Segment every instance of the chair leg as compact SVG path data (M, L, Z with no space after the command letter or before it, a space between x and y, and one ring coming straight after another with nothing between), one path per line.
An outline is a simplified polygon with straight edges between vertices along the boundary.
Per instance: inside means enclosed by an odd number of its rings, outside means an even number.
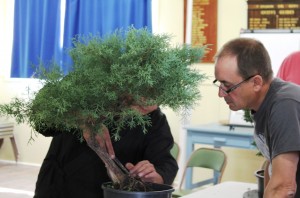
M11 142L13 149L14 154L16 162L18 161L18 153L17 144L16 146L15 138L14 137L10 137Z
M2 147L4 140L4 138L1 138L0 141L0 149Z

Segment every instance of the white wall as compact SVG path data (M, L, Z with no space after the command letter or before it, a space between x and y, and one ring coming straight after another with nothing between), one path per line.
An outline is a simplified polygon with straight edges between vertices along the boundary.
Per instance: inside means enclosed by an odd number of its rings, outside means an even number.
M211 84L214 79L214 64L200 63L195 66L196 68L210 76L210 79L199 85L202 96L198 103L193 109L189 118L189 124L196 125L214 122L217 122L228 119L230 111L226 103L217 96L217 89ZM219 49L223 44L232 39L240 36L240 30L247 28L247 0L218 0L218 20L217 49ZM228 164L225 173L223 177L223 181L229 180L255 182L256 180L252 173L259 168L263 160L263 159L256 156L256 151L252 151L241 149L227 148L223 148L228 156ZM183 43L183 0L159 0L159 19L157 32L171 33L174 35L173 42L174 44ZM175 139L179 144L181 148L181 152L179 162L180 169L177 178L177 183L181 176L185 160L185 131L183 128L181 117L169 109L164 109L164 112L167 114L172 131Z
M16 123L14 131L14 135L16 140L17 147L19 151L19 162L23 163L36 164L40 164L45 156L51 140L51 138L46 138L41 135L32 131L26 124L22 124L18 125ZM0 92L1 94L0 99L0 103L8 103L11 99L15 97L21 97L25 99L28 97L28 94L39 89L40 84L38 80L30 79L8 79L2 78L0 81ZM0 159L7 160L14 160L14 157L11 145L9 139L5 139L4 143L0 151ZM14 122L13 118L5 118L1 117L0 121L5 122ZM30 139L33 138L33 140Z
M202 63L194 66L202 72L206 73L210 78L199 86L202 94L202 97L197 106L192 110L192 114L190 118L190 124L200 124L214 122L219 122L217 121L228 119L229 114L229 110L227 106L222 100L218 98L217 93L218 90L211 84L214 79L214 64ZM227 41L236 37L239 37L241 28L246 29L247 25L247 5L246 0L232 0L228 1L224 0L218 0L218 23L217 50ZM170 33L174 35L173 42L174 44L183 43L183 0L160 0L159 15L159 19L157 32ZM175 140L179 141L180 135L180 127L179 123L180 117L170 110L165 110L170 118L171 127L174 134Z
M200 64L194 66L211 77L211 78L199 86L202 94L202 98L192 111L190 119L190 124L200 124L220 121L228 118L229 114L229 110L227 106L217 95L217 89L211 84L214 77L214 64ZM218 50L226 41L239 36L241 28L247 29L247 4L246 0L218 0L218 31L217 46ZM153 22L158 26L153 30L158 33L168 33L173 35L172 43L180 45L183 41L183 0L153 0L155 3L154 8L157 14ZM29 163L40 164L42 161L49 146L50 138L45 138L40 135L36 137L34 142L28 143L31 129L24 125L16 126L15 133L20 154L20 162L25 163ZM255 151L241 151L234 149L229 149L225 148L229 155L229 160L233 162L232 166L228 165L228 174L223 177L226 180L256 181L252 174L260 162L255 158L250 160L249 165L252 166L248 174L247 180L239 174L231 174L236 168L236 164L243 164L245 160L249 159L249 156L255 156ZM0 77L0 103L7 101L13 96L21 93L28 82L20 80L21 81L5 79ZM184 137L181 122L181 117L174 112L168 109L164 109L169 121L175 140L180 143L182 148L181 158L182 163L184 150ZM14 160L12 149L7 140L0 152L0 159L9 160ZM237 169L242 169L239 165ZM247 173L242 174L247 176Z

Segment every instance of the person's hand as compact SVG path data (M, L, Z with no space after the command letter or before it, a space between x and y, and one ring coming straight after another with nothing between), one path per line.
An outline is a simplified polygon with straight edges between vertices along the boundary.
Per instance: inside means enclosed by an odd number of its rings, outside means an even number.
M96 134L92 133L88 127L82 127L83 131L83 136L90 148L94 149L94 147L99 147L103 150L106 150L109 155L113 158L115 157L115 153L113 148L110 136L109 131L106 126L102 125L102 133L100 134ZM94 135L94 137L91 136Z
M147 160L146 160L138 162L136 165L131 164L133 163L128 163L125 165L128 170L133 177L137 177L141 179L142 181L146 182L150 182L154 183L163 184L163 178L157 173L155 168L153 164L152 164Z

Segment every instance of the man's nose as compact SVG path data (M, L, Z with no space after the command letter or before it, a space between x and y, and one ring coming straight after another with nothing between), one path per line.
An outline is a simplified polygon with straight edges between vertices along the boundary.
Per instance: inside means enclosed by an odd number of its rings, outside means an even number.
M219 87L218 96L221 98L227 96L225 95L229 95Z

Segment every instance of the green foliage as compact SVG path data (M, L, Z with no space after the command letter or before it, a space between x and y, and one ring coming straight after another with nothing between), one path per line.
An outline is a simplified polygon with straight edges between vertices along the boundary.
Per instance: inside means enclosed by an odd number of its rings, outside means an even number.
M251 110L249 109L245 109L244 112L244 120L247 122L253 123L253 119L251 117ZM262 154L263 153L259 152L255 154L258 156L262 156ZM252 145L256 147L256 142L254 141L253 140Z
M249 109L245 109L244 112L244 120L247 122L253 123L253 121L251 117L251 110Z
M139 125L143 127L145 133L145 127L151 124L147 118L129 107L133 105L151 105L156 104L169 107L175 111L188 109L200 99L199 84L206 76L191 68L192 64L200 61L205 52L205 47L194 48L188 45L171 47L169 35L155 35L144 29L137 29L131 28L127 31L118 30L112 34L102 37L97 35L81 36L73 39L74 47L68 51L74 63L73 69L68 75L64 76L56 63L52 63L51 70L47 71L41 62L37 73L45 86L35 94L32 100L26 102L19 99L13 100L10 104L0 105L0 115L9 115L15 117L18 123L27 121L34 129L46 124L57 127L78 128L81 124L86 124L96 130L102 124L116 127L115 139L119 138L118 133L125 125L134 126Z

